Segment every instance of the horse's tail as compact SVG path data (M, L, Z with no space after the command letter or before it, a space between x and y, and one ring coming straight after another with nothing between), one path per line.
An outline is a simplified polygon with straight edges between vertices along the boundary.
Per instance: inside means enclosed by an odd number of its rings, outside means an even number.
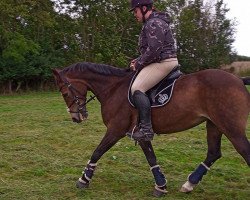
M243 80L244 85L250 85L250 77L241 77L242 82Z

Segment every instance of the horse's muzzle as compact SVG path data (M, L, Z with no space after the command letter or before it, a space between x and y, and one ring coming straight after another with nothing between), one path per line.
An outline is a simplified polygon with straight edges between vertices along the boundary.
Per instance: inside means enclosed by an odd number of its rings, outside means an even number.
M84 119L80 119L72 118L72 121L76 123L82 123L80 122L84 121Z
M88 119L87 118L87 117L82 118L81 116L81 118L77 118L73 117L72 120L72 121L76 123L80 123Z
M80 123L86 120L87 120L88 116L88 112L85 110L83 111L76 114L78 115L72 115L72 121L76 123Z

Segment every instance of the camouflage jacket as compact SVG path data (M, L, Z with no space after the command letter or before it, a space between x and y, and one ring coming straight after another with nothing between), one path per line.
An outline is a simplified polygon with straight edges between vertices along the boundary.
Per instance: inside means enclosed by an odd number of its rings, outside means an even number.
M176 54L175 41L172 34L171 30L169 26L170 21L169 16L167 13L156 12L154 11L149 17L144 24L141 31L139 39L139 51L141 55L138 58L135 67L139 70L143 68L143 67L155 62L159 62L164 59L176 57Z

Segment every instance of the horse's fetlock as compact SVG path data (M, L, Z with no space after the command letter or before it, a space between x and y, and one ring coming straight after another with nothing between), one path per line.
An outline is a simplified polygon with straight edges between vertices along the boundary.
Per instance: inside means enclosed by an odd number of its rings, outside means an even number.
M88 161L87 165L82 173L83 174L81 178L81 179L84 183L89 184L92 178L97 165L96 163L92 163L89 161Z
M205 174L206 176L206 174L209 169L204 163L201 163L198 167L193 173L189 175L188 180L190 183L194 184L198 184L202 179Z
M155 185L155 190L154 188L153 196L158 197L160 197L166 194L167 194L168 191L166 189L166 184L165 186L161 186Z
M166 185L167 182L165 177L163 173L161 171L159 166L156 167L152 169L151 170L154 176L156 184L157 185L161 187Z
M81 179L80 177L76 183L76 187L80 189L87 188L89 187L89 183L85 178L84 180L81 176Z

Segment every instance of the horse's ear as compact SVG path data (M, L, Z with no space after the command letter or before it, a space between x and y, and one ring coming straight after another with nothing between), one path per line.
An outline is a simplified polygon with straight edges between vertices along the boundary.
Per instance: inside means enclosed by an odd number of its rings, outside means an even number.
M60 70L58 69L52 69L53 74L55 77L59 76L59 74Z
M58 69L52 69L52 71L55 81L56 85L58 85L58 84L61 80L59 79L61 79L59 74L60 70Z
M59 74L60 70L58 69L52 69L52 72L54 76L55 80L56 80L60 79L60 75Z

